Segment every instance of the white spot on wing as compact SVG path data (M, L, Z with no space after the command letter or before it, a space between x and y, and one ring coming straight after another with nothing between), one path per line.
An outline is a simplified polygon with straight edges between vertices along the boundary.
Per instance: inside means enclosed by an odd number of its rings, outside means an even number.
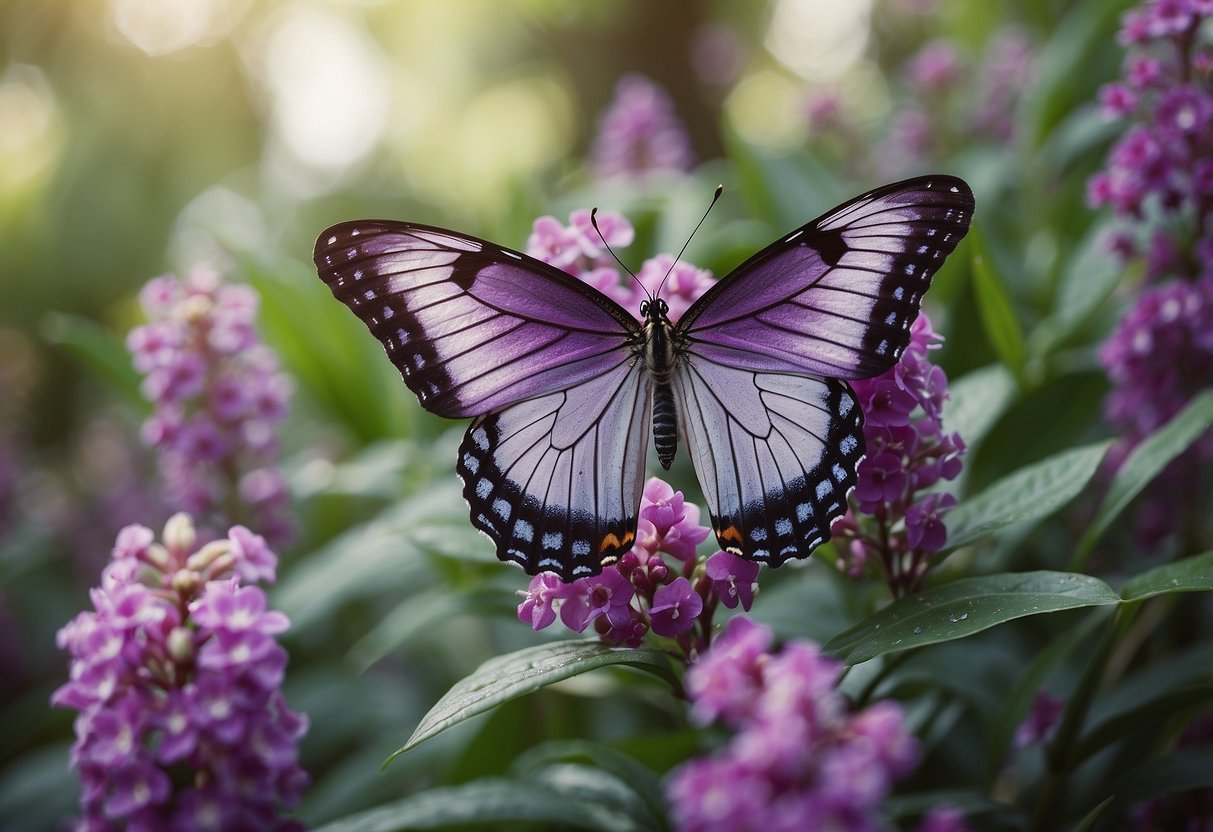
M767 529L759 527L752 530L750 536L753 541L762 541L767 539Z
M562 533L557 532L555 533L544 533L542 540L542 545L544 549L558 550L562 547L563 537Z
M489 480L482 478L477 481L475 490L477 495L481 500L485 500L492 491L492 484Z
M585 540L578 540L573 543L571 549L573 555L578 557L588 555L591 551L591 547L589 542Z
M801 504L796 507L796 512L798 520L802 522L806 522L811 517L813 513L811 505L807 502Z
M782 536L786 536L792 533L793 526L789 518L779 518L775 524L775 529L778 535Z
M479 464L479 460L469 453L465 453L463 459L463 463L470 473L474 474L478 472Z
M532 524L524 520L519 519L515 522L514 529L514 537L529 542L533 541L534 531Z
M839 464L834 464L831 469L835 480L841 483L843 481L847 478L847 473Z
M510 504L507 500L500 498L493 501L493 511L504 521L508 521L512 508Z
M839 447L844 455L849 455L856 449L858 442L854 435L848 435L841 440Z
M489 446L487 435L487 433L482 426L474 430L472 434L472 439L477 448L483 451L487 450Z
M833 486L830 480L822 480L816 487L815 492L818 499L823 501L833 490Z

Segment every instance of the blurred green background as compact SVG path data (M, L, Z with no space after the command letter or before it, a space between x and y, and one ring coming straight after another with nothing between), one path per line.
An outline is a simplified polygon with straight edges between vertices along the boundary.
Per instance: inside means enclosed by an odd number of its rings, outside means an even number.
M937 169L965 176L978 194L978 227L1028 341L1010 352L983 333L962 248L929 298L936 327L950 339L940 359L952 376L1008 359L1023 391L1001 437L971 455L968 489L1095 433L1105 383L1093 359L1092 334L1106 329L1111 313L1096 308L1115 283L1105 278L1075 314L1057 314L1057 298L1081 295L1075 264L1098 221L1083 205L1084 180L1100 163L1113 132L1095 113L1095 90L1116 73L1121 53L1114 41L1122 0L780 0L776 2L435 2L192 0L2 0L0 7L0 664L0 827L41 828L73 810L76 788L66 767L71 715L46 705L67 667L53 633L82 607L121 525L163 523L153 458L137 444L143 405L121 339L141 319L134 293L151 276L208 262L263 292L263 332L298 383L282 451L302 520L271 599L293 617L288 700L313 718L302 761L315 778L301 815L312 824L441 782L458 782L501 769L504 751L543 736L623 736L654 765L680 759L690 740L681 735L645 736L670 718L659 702L642 709L600 696L595 679L503 709L473 732L461 728L377 772L432 701L480 660L534 638L510 619L521 574L500 566L468 525L452 474L459 428L423 413L371 341L314 277L309 256L317 232L340 219L381 216L448 226L520 249L536 216L595 205L627 214L638 227L637 243L620 255L633 267L651 253L678 250L720 181L726 194L685 258L721 275L759 246L850 196L893 179ZM601 115L627 73L641 73L667 89L698 161L692 173L646 179L598 178L587 160ZM1012 32L1031 67L1000 110L1010 128L984 132L972 119L989 93L993 45ZM907 84L907 61L937 39L951 44L961 63L952 91L935 97ZM888 149L909 109L925 120L932 141L901 158ZM811 115L824 97L837 101L842 127ZM826 610L814 628L827 637L847 615ZM679 467L673 481L694 491L690 469ZM590 723L580 699L596 703Z

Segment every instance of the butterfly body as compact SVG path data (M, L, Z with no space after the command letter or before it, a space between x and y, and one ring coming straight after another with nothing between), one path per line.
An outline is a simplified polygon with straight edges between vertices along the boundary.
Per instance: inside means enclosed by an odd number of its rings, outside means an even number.
M679 357L673 327L668 317L669 307L663 299L657 298L651 301L645 300L640 307L640 313L646 320L643 330L643 356L651 383L653 406L652 411L654 443L662 469L668 470L676 454L678 433L678 412L671 383L672 375Z
M645 452L651 435L660 463L668 469L681 441L692 458L721 549L774 566L806 556L830 535L830 524L843 514L864 448L861 408L845 379L876 376L897 362L931 277L966 232L973 212L973 194L959 178L937 175L898 182L864 194L790 233L745 261L671 322L667 301L655 296L640 306L642 321L586 283L524 254L444 229L380 219L342 223L322 233L314 255L320 276L372 331L424 407L445 417L473 417L456 462L474 525L494 540L499 558L517 563L530 574L551 570L566 580L597 573L633 546L645 470Z

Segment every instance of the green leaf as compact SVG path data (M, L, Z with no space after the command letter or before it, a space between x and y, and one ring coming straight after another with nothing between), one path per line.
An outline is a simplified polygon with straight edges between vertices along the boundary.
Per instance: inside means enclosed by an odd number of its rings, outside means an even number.
M450 689L426 715L408 740L388 761L452 726L493 708L502 703L594 669L616 665L627 665L653 673L676 688L679 683L664 654L654 649L613 647L596 640L567 640L533 646L491 659Z
M964 546L993 531L1016 522L1043 518L1067 503L1080 492L1093 475L1109 444L1103 441L1068 450L1014 472L999 480L977 495L964 501L948 514L946 522L949 531L948 550Z
M1113 797L1108 797L1098 804L1075 825L1070 832L1088 832L1094 828L1095 824L1115 798Z
M1088 233L1067 264L1062 275L1055 311L1048 324L1051 331L1048 349L1060 343L1090 320L1099 308L1112 294L1125 272L1125 266L1107 246L1107 236L1111 223L1097 223Z
M856 664L887 653L962 638L1017 618L1078 608L1119 603L1120 598L1107 584L1091 576L1071 573L1038 571L1034 572L1000 574L960 580L896 601L828 642L825 651L848 664Z
M150 405L143 397L140 390L141 377L132 364L132 359L121 338L109 330L84 317L51 311L42 318L41 333L47 342L60 347L103 381L120 393L142 411L150 410Z
M513 769L521 774L557 763L576 761L588 762L596 768L608 773L627 785L643 804L655 827L663 829L669 827L664 818L665 804L659 776L655 771L629 755L599 744L581 740L569 740L545 743L522 754L514 762Z
M1151 723L1175 718L1186 713L1195 715L1213 703L1213 682L1208 681L1186 687L1164 691L1146 701L1110 716L1089 729L1078 743L1071 758L1071 764L1078 764L1115 742Z
M974 291L983 325L991 345L1001 360L1018 376L1022 373L1026 355L1023 333L1009 296L1006 291L1004 278L996 272L996 267L984 242L980 229L975 226L970 230L970 240Z
M1208 390L1193 399L1181 412L1139 444L1120 467L1094 519L1080 540L1071 567L1079 568L1103 532L1136 495L1140 493L1168 464L1182 453L1213 425L1213 390Z
M641 828L624 812L596 801L580 799L543 784L523 782L501 778L486 778L459 786L432 788L404 799L318 827L314 832L396 832L400 830L420 830L472 824L497 829L507 823L525 823L534 826L558 826L602 832L630 832Z
M1163 795L1174 794L1213 786L1213 745L1205 745L1181 749L1119 776L1109 789L1116 795L1118 805L1127 806L1151 798Z
M1016 391L1015 379L1003 364L994 364L972 371L949 383L949 397L943 407L942 422L945 430L959 433L970 450L978 446L1013 399Z
M1181 592L1206 591L1213 590L1213 551L1205 553L1163 565L1132 578L1121 589L1121 597L1127 601L1136 601L1160 595Z

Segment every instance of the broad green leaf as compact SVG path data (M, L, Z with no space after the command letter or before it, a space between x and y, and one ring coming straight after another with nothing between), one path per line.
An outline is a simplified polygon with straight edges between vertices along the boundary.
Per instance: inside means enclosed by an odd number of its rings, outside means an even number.
M663 653L653 649L613 647L596 640L567 640L538 645L491 659L450 689L426 715L408 740L388 761L450 727L505 702L594 669L616 665L627 665L653 673L676 687L679 683Z
M46 341L61 348L145 413L151 407L140 391L140 376L132 364L132 359L123 342L117 335L92 321L79 316L51 311L42 318L41 333Z
M1106 584L1092 576L1070 573L1039 571L1035 572L1000 574L959 580L895 602L830 640L825 646L825 651L848 664L856 664L887 653L962 638L1017 618L1078 608L1119 603L1120 597Z
M949 383L949 398L944 404L942 421L945 431L958 432L970 450L979 445L1014 397L1016 389L1014 378L1003 364L992 364L981 369L970 372Z
M575 761L586 762L624 782L642 802L658 828L668 828L664 819L665 803L658 773L629 755L603 745L582 740L568 740L545 743L522 754L514 762L512 769L523 776L530 771L556 763Z
M374 628L351 648L350 653L356 667L361 673L417 636L438 631L449 620L461 614L472 613L478 615L503 614L510 613L516 608L518 599L511 590L491 582L486 585L464 590L452 590L407 597L377 623Z
M609 807L628 816L636 828L656 831L669 828L664 821L660 802L655 811L626 782L596 766L580 763L552 762L542 767L531 771L528 775L527 780L547 786L575 800ZM655 772L652 776L652 786L658 787Z
M1213 682L1206 682L1171 690L1165 690L1146 701L1110 716L1096 724L1085 732L1073 753L1072 762L1077 764L1115 742L1151 723L1171 719L1186 712L1193 715L1213 704Z
M1213 590L1213 551L1187 558L1152 569L1129 580L1121 589L1121 597L1127 601L1141 600L1159 595L1180 592L1207 591Z
M1089 832L1095 825L1104 812L1115 799L1114 797L1108 797L1098 804L1075 825L1070 832Z
M1090 230L1063 271L1054 313L1051 319L1051 347L1065 339L1088 321L1111 295L1125 272L1126 267L1107 246L1108 223L1098 223Z
M1006 291L1004 278L999 274L986 246L979 228L973 227L970 233L970 243L972 254L972 271L975 295L984 328L991 345L999 357L1017 375L1021 375L1026 357L1026 350L1022 331L1010 298Z
M1108 446L1109 442L1097 442L1060 453L1014 472L999 480L974 497L967 499L946 515L949 550L964 546L993 531L1016 522L1043 518L1067 503L1081 491L1094 473Z
M546 785L499 778L486 778L458 786L433 788L404 799L318 827L314 832L389 832L436 829L464 825L473 825L496 829L508 823L559 826L602 832L628 832L642 828L624 812L596 801L580 799Z
M1103 532L1136 495L1142 491L1169 463L1183 452L1213 425L1213 390L1208 390L1193 399L1181 412L1139 444L1120 467L1095 517L1080 541L1071 567L1079 568Z

